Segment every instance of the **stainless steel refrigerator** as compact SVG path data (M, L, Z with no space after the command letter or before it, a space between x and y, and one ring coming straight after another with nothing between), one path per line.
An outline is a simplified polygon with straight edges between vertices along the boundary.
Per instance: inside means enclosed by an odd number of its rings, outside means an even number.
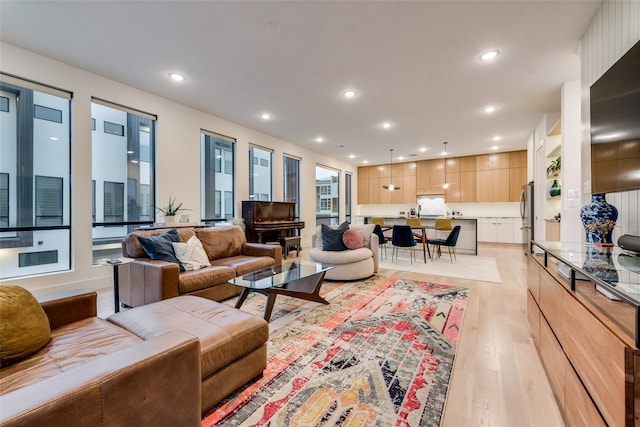
M524 247L525 254L526 252L533 253L531 242L534 237L534 184L533 181L522 187L522 190L520 198L520 212L522 220L522 228Z

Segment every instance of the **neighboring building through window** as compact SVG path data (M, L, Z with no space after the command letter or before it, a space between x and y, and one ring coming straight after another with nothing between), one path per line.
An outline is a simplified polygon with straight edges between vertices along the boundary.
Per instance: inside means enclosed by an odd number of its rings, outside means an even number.
M252 159L249 163L249 198L252 200L263 200L268 201L272 200L272 151L253 146L249 147L249 159Z
M339 172L335 170L320 166L316 166L316 225L325 224L329 225L338 224L339 216Z
M345 220L352 224L352 174L348 173L345 173Z
M121 256L120 243L128 233L143 225L152 225L155 221L155 188L154 165L155 127L156 116L94 98L91 105L92 126L92 166L93 192L92 199L94 263L97 259Z
M212 222L230 220L234 215L234 165L235 139L209 131L201 130L201 204L202 208L201 215L202 220L206 222Z
M69 270L71 266L71 232L70 213L71 199L70 184L71 158L70 105L71 93L54 88L0 73L0 279L13 278Z
M283 158L283 186L284 192L283 197L283 201L296 203L296 216L300 218L300 159L285 155Z

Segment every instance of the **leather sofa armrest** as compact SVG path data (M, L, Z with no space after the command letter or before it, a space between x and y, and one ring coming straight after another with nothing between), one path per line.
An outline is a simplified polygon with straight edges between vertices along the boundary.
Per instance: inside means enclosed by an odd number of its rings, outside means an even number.
M120 351L108 355L34 384L16 390L2 396L2 410L0 414L0 426L5 427L32 426L122 426L126 425L149 426L153 425L200 426L201 387L200 344L198 339L180 330L175 330Z
M179 296L179 281L180 269L178 264L160 260L153 260L146 258L139 258L134 261L126 264L119 265L119 287L120 301L127 306L134 307L144 305L177 296Z
M97 316L97 293L86 289L79 289L65 292L42 296L38 300L49 320L51 330L85 318Z
M272 245L257 243L243 243L243 254L250 256L266 256L271 257L275 259L275 264L282 264L282 247L279 245Z

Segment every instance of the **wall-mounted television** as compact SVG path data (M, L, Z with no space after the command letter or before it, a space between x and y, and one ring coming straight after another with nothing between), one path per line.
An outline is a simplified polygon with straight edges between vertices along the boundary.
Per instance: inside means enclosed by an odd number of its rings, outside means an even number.
M591 139L591 173L592 193L596 194L627 190L640 189L640 42L638 42L590 87Z

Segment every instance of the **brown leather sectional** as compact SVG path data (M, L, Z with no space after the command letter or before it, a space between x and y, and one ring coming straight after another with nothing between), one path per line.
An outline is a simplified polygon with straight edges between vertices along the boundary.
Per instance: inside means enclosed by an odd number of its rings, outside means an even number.
M0 370L0 426L105 426L200 426L201 413L251 379L261 375L266 366L266 343L268 336L268 323L262 319L216 302L192 296L183 296L120 312L105 320L96 316L96 292L78 291L40 302L51 324L51 341L42 349L28 358Z
M122 242L123 256L136 259L131 263L119 266L120 300L126 306L135 307L181 295L195 295L216 301L220 301L239 294L242 288L227 284L228 280L247 273L282 263L282 247L256 243L247 243L244 231L238 225L228 227L198 228L177 228L181 240L185 242L194 235L201 241L212 265L195 271L181 271L176 263L149 259L139 241L137 236L150 236L162 234L168 230L134 231Z

